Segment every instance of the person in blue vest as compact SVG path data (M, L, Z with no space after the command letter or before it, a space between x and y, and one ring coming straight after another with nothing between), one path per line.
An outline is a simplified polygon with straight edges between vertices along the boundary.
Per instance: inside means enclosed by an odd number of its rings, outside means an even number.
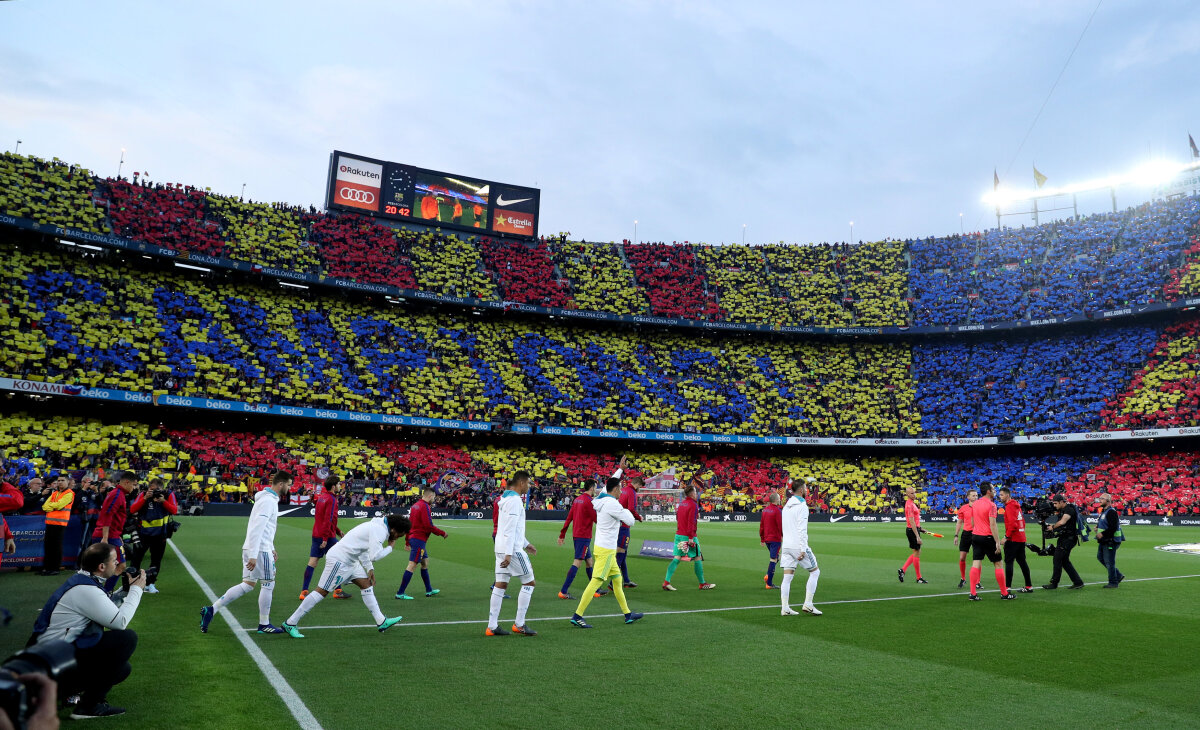
M1108 581L1102 588L1115 589L1121 581L1125 579L1125 575L1117 569L1115 560L1117 551L1124 539L1119 513L1112 505L1112 496L1107 493L1101 493L1096 500L1100 505L1100 513L1098 525L1098 550L1097 557L1099 562L1106 568Z
M69 695L79 691L81 698L70 716L73 720L124 714L125 709L107 704L107 693L130 675L132 668L129 660L137 647L137 634L128 628L141 600L146 583L146 575L142 570L130 581L128 591L109 596L102 586L116 573L119 559L117 549L106 542L90 545L80 556L80 569L51 595L39 614L28 646L54 641L64 641L74 645L77 668L73 687L60 687L60 694Z
M130 513L137 518L137 527L140 537L140 547L133 549L131 557L131 565L138 569L142 569L142 563L148 551L150 557L150 569L147 573L147 594L155 594L159 592L156 585L165 551L171 517L178 514L179 509L174 493L165 487L162 479L155 478L149 481L149 490L141 493L130 505Z

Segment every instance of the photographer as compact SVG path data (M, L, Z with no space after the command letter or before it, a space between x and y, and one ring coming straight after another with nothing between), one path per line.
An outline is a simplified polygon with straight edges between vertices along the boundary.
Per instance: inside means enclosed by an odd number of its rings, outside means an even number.
M141 569L143 559L148 551L150 555L150 568L147 572L147 594L157 594L156 582L165 551L171 517L178 514L179 509L174 493L164 488L163 480L154 477L149 483L150 491L139 494L130 505L130 513L138 518L137 529L140 536L140 544L131 551L131 565L136 569Z
M1107 570L1108 583L1101 588L1115 589L1125 577L1116 567L1115 559L1117 550L1124 539L1119 513L1112 505L1112 497L1107 493L1102 493L1095 500L1100 504L1100 514L1098 524L1098 551L1097 556L1098 560Z
M64 694L83 693L71 716L72 720L123 714L126 710L106 704L108 690L128 677L132 670L129 660L137 646L137 634L127 628L140 602L146 579L143 571L130 578L127 595L110 597L103 588L105 581L117 575L118 550L107 542L90 545L80 556L81 570L70 578L51 595L37 618L29 645L63 640L74 645L78 668L76 686L62 688Z
M1084 583L1070 560L1071 552L1079 543L1078 514L1076 507L1068 503L1064 495L1060 493L1053 496L1052 503L1059 519L1047 528L1050 534L1057 539L1053 554L1053 570L1050 583L1043 586L1044 589L1057 589L1063 570L1071 578L1072 584L1068 589L1081 589Z

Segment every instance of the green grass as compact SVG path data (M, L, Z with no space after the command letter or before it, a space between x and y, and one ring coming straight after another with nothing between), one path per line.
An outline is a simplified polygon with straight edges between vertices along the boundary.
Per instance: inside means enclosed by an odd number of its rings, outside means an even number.
M432 579L443 595L427 599L417 575L413 602L391 599L405 568L405 555L387 557L376 569L385 614L403 613L406 621L383 636L370 628L304 629L372 623L353 586L353 601L324 601L302 623L307 639L251 635L324 727L554 727L588 725L681 727L744 726L1008 726L1042 717L1057 727L1097 726L1200 727L1200 578L1135 582L1131 579L1200 574L1200 557L1154 551L1155 544L1200 541L1200 529L1136 528L1118 560L1129 579L1119 590L1040 591L1003 604L993 592L970 604L957 589L957 552L949 540L928 540L922 567L930 585L898 584L894 574L907 553L902 531L889 525L812 525L812 543L823 569L817 598L825 616L780 617L777 593L762 588L766 557L753 524L701 525L707 577L718 589L699 593L691 567L682 564L675 577L676 594L659 590L667 561L631 558L631 574L641 587L627 591L633 609L652 614L633 626L599 615L617 612L613 597L596 599L589 610L595 630L575 630L564 620L535 620L538 637L483 637L492 567L490 523L442 520L451 538L430 542ZM109 697L131 711L122 719L95 721L98 727L295 727L295 721L221 618L206 636L198 633L198 608L207 601L170 550L156 596L146 596L132 626L141 634L132 676ZM245 519L187 517L175 542L217 594L240 579L238 555ZM575 604L555 597L570 560L569 547L556 545L558 524L529 523L538 584L529 615L534 619L570 616ZM0 575L0 602L18 614L11 627L0 629L0 652L11 653L23 644L36 612L58 581L29 574ZM311 530L307 521L283 519L277 539L280 575L271 619L279 624L296 605ZM1105 576L1090 544L1076 552L1076 563L1089 583ZM257 624L255 594L231 606L243 628ZM642 524L634 528L634 547L644 538L670 539L671 525ZM1050 560L1031 556L1035 583L1046 582ZM771 608L660 615L651 612L765 606ZM516 600L505 601L502 625L511 624ZM793 605L803 599L803 576L797 576ZM912 600L835 602L926 595ZM572 590L578 596L587 581L581 573ZM440 621L472 621L468 624L407 625Z

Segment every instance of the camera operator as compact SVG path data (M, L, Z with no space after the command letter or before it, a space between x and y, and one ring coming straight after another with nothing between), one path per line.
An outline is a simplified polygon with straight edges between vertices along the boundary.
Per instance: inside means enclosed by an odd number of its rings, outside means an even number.
M1076 547L1079 541L1078 522L1078 513L1076 507L1068 502L1063 494L1057 493L1051 500L1059 519L1047 528L1056 539L1056 543L1053 554L1053 570L1050 582L1042 587L1046 589L1057 589L1063 570L1071 578L1072 584L1068 589L1081 589L1084 583L1070 560L1071 551Z
M171 517L178 514L179 509L174 493L165 488L162 479L154 478L149 483L150 491L139 494L130 505L130 513L138 517L137 527L140 537L140 545L132 550L130 563L136 569L141 569L146 552L150 552L150 568L147 572L147 593L156 595L159 591L155 586L165 551Z
M1097 558L1107 571L1108 583L1101 588L1115 589L1125 577L1116 567L1115 559L1117 550L1124 539L1119 513L1112 505L1112 497L1107 493L1102 493L1095 499L1100 505L1100 514L1097 528L1098 532L1097 538L1098 548Z
M132 670L129 660L137 646L137 634L127 628L140 602L146 581L144 571L130 577L128 592L110 597L103 588L105 581L113 577L118 568L118 550L105 542L90 545L80 556L80 570L53 593L39 614L29 645L63 640L73 644L78 668L76 686L62 688L64 694L83 693L71 716L72 720L123 714L125 709L108 705L106 698L110 689L126 679Z

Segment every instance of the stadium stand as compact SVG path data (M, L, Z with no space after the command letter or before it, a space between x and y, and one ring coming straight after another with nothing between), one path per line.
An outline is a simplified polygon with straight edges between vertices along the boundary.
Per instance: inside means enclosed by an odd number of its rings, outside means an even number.
M1146 360L1129 380L1127 385L1108 405L1102 413L1106 427L1113 429L1183 427L1200 425L1200 373L1196 370L1200 359L1200 320L1190 319L1165 328Z
M209 217L205 204L207 193L198 189L140 182L135 178L133 182L111 178L103 182L100 189L102 198L107 206L114 234L179 251L222 257L229 255L218 221Z
M484 237L481 242L483 260L487 267L496 275L501 296L504 300L549 307L573 307L569 287L557 274L549 250L543 242L528 244L507 240L500 240Z
M321 273L321 266L315 246L308 238L308 228L313 216L285 206L243 201L229 197L207 194L204 199L209 214L220 222L226 242L226 257L303 273Z
M416 236L410 243L412 267L421 289L443 295L498 300L498 292L491 276L483 270L480 253L473 243L454 237L447 237L430 233L424 233Z
M762 247L774 288L786 301L787 321L798 324L843 326L853 324L853 315L845 306L841 277L836 267L834 255L835 248L827 244L808 246L773 244Z
M645 298L634 284L632 271L625 263L618 248L611 244L571 241L563 236L549 242L554 261L569 280L575 305L583 310L604 311L628 315L641 314L647 311L649 306Z
M706 280L716 293L720 304L730 321L774 324L778 326L788 321L785 304L777 293L773 292L770 284L764 256L760 248L730 245L716 246L701 245L695 247L696 257L703 265Z
M93 201L94 179L89 171L81 167L64 163L56 158L48 161L33 157L0 152L0 213L37 220L49 224L75 227L95 233L108 233L103 211Z
M694 319L724 319L724 314L704 279L692 247L685 245L658 243L644 243L634 244L627 241L623 244L625 257L633 271L638 287L650 304L650 313L661 316Z
M417 283L410 264L409 253L410 235L356 216L314 215L308 237L321 257L323 273L328 276L375 284L390 285L406 289L417 289Z

